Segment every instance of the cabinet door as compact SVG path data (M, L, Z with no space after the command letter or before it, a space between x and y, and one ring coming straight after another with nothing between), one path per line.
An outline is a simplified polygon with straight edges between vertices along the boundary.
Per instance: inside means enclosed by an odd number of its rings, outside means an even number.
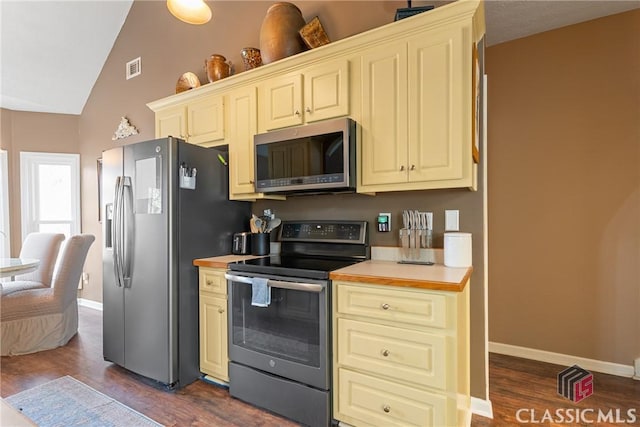
M463 165L471 159L471 116L466 111L472 100L470 91L471 75L463 71L470 68L470 58L465 60L463 49L463 30L458 28L436 31L428 36L424 35L408 41L409 87L409 154L410 164L409 181L423 181L456 180L463 178Z
M349 61L343 60L324 65L316 65L311 69L304 72L304 118L305 122L312 122L347 115L349 114Z
M162 138L172 136L177 138L186 139L187 135L186 107L182 106L177 107L171 108L164 110L158 111L155 116L156 126L156 138Z
M254 175L254 147L253 138L257 131L257 118L256 87L248 87L234 91L229 94L229 155L230 189L230 199L240 195L255 194Z
M265 123L260 125L261 130L270 130L303 124L302 105L302 74L294 74L271 79L266 82L261 86L260 97L260 105Z
M226 299L212 296L200 293L199 311L200 325L200 367L201 371L223 381L228 381L228 355L227 332L227 308Z
M188 126L189 142L209 146L215 145L215 141L219 141L222 145L225 137L224 130L224 105L222 96L209 97L189 103L187 107Z
M361 69L362 113L361 124L362 132L361 155L361 186L369 185L402 183L407 181L407 81L407 49L406 42L374 49L362 55Z

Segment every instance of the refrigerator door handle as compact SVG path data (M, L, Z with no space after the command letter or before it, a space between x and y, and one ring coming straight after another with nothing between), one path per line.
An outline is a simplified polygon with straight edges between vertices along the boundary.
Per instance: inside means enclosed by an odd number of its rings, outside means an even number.
M134 226L133 223L134 219L133 210L133 194L131 178L124 175L122 183L123 188L122 193L123 201L121 211L123 219L124 230L122 244L122 252L120 257L122 270L122 284L126 287L130 287L131 277L131 272L133 248L133 230Z
M122 177L116 177L115 190L112 228L113 250L113 257L114 273L116 281L116 285L119 287L123 287L121 256L122 211L122 200L123 188Z

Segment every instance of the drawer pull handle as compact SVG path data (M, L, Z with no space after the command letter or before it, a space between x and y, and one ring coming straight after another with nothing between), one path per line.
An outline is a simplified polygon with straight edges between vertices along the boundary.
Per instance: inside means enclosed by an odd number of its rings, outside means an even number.
M390 307L390 305L386 303L385 303L381 305L381 308L384 310L388 310Z
M221 314L225 312L225 309L221 308L218 308L218 312Z
M389 405L385 405L383 406L383 410L385 413L389 413L391 409Z
M381 352L381 353L384 357L388 357L390 353L390 351L386 349Z

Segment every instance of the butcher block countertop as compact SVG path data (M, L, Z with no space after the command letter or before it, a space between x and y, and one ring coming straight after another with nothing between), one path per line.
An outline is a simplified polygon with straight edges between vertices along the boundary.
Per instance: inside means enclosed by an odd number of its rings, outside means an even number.
M463 291L470 278L473 268L457 268L447 267L441 264L430 265L400 264L393 261L368 260L331 272L330 279L336 281L364 282L372 284L418 288L428 290L450 291L459 292Z
M263 256L245 255L226 255L222 256L217 256L213 257L196 259L193 261L193 265L200 267L219 268L227 268L228 263L239 261L243 261L249 259L260 258Z

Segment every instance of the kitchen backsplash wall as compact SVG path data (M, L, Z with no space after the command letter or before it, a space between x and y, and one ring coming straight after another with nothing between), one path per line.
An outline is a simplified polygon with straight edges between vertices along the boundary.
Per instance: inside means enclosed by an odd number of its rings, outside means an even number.
M482 224L477 221L478 211L481 207L471 191L463 190L437 190L379 193L374 196L355 194L336 194L290 197L284 201L261 200L253 203L253 212L260 215L264 209L270 209L282 220L304 219L309 220L338 219L361 220L369 221L370 229L370 245L375 246L400 246L398 231L402 226L402 211L406 209L434 212L434 247L443 247L444 213L445 209L456 209L460 211L460 231L472 232L477 241L481 240ZM378 232L375 221L379 213L392 213L391 232Z

